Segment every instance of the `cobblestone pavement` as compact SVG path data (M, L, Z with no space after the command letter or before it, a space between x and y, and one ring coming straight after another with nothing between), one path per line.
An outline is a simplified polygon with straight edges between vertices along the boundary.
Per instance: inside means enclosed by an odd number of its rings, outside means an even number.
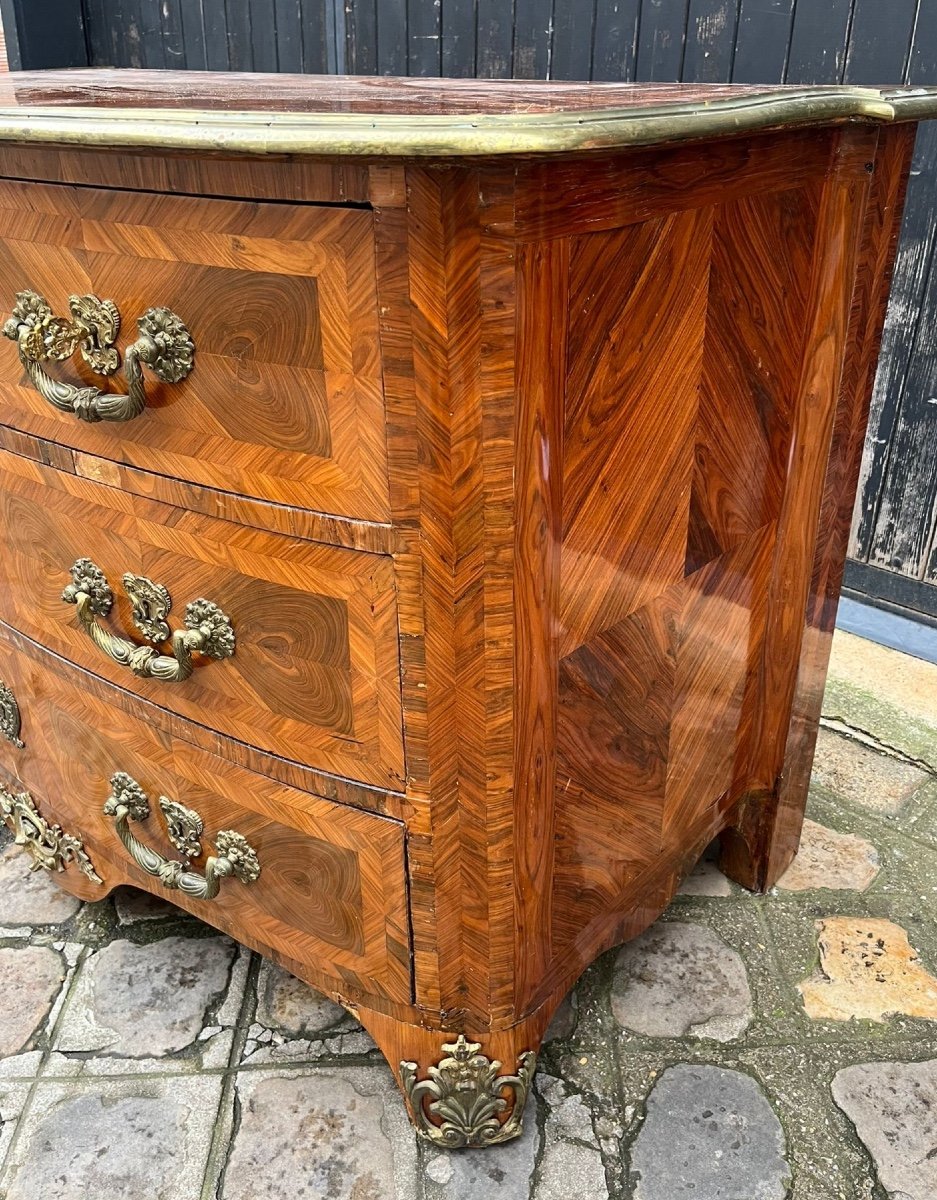
M416 1144L386 1066L365 1033L343 1010L185 914L139 892L123 891L100 903L80 906L41 875L27 875L23 856L11 845L0 850L0 1200L466 1200L494 1196L504 1200L935 1200L937 1183L937 668L838 634L802 852L781 885L764 898L745 893L704 860L661 919L642 938L604 956L586 972L553 1023L522 1138L488 1151L451 1153Z

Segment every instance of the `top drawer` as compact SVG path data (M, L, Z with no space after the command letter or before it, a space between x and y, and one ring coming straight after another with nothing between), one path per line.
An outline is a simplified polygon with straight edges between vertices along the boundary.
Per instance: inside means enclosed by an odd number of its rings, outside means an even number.
M106 378L94 372L79 352L43 366L56 380L115 393L127 391L125 348L139 337L137 321L150 308L168 308L185 322L195 346L193 369L181 382L163 383L144 365L146 404L140 415L126 421L89 423L58 409L37 393L21 367L14 342L0 338L0 422L86 452L213 488L356 519L389 520L381 363L379 351L372 218L371 210L266 203L61 186L0 180L0 315L12 313L16 293L28 290L44 297L55 316L70 319L69 296L90 294L115 303L121 316L119 372Z

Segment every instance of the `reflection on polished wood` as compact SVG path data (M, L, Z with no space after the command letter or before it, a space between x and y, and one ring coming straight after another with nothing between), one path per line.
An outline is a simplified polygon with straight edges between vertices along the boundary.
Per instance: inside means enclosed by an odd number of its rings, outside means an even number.
M179 902L355 1010L396 1070L423 1134L442 1144L487 1144L516 1134L536 1051L560 999L594 956L653 922L708 842L719 836L727 872L750 888L770 888L797 850L866 416L913 139L930 95L883 101L848 125L815 108L772 129L686 143L427 161L321 154L281 161L174 153L170 143L134 157L101 147L0 146L0 284L9 290L111 294L131 313L156 296L183 316L198 345L195 369L124 429L61 421L23 382L13 346L0 351L0 675L20 706L20 745L0 740L0 777L82 838L105 884L160 885L127 856L103 807L115 771L200 817L199 847L211 855L210 830L237 830L255 850L262 872L250 886L229 877L210 902L183 894ZM157 581L179 600L209 595L232 618L237 651L220 664L196 656L191 677L168 688L133 678L99 655L60 597L73 561L88 556L113 580ZM698 104L697 90L340 81L331 100L318 81L269 81L284 111L469 112L599 109L583 129L618 105L651 128L648 108ZM84 89L69 75L22 82L21 103L173 105L149 76L92 76ZM174 620L139 618L116 585L110 634L150 645ZM247 82L187 79L178 94L222 112ZM164 859L183 852L150 813L138 840ZM733 89L709 97L769 105L793 98ZM57 878L87 897L90 883L68 869ZM461 1100L434 1109L461 1079Z

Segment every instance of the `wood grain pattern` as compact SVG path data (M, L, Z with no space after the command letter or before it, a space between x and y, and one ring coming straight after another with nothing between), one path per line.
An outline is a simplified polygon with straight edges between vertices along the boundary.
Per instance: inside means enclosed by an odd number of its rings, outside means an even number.
M0 183L0 292L11 309L15 293L26 288L43 293L56 313L67 313L68 294L92 292L115 300L122 314L121 350L137 336L136 318L153 305L169 307L186 321L196 346L195 366L189 378L174 385L147 380L147 408L130 423L87 425L50 407L24 379L12 342L0 345L0 422L90 454L218 490L378 523L389 518L381 366L378 352L372 218L369 212L342 208L258 204L83 188L43 187L6 180ZM78 356L51 369L59 378L107 387Z
M810 574L804 627L779 785L767 801L772 817L766 821L763 809L752 806L742 809L738 831L727 836L724 849L725 862L743 879L770 878L796 849L801 823L803 798L808 785L818 729L825 682L876 366L914 144L913 129L907 127L881 135L866 206L856 286L853 292L848 335L822 488L817 535Z
M3 175L13 178L92 186L147 190L175 194L334 204L367 202L370 198L368 165L348 160L304 158L291 160L214 157L196 158L155 153L146 155L114 154L107 150L88 148L60 150L33 145L5 145L0 160Z
M191 720L266 751L379 786L401 790L404 777L394 588L390 560L282 537L137 498L4 452L0 457L0 486L5 548L0 564L0 619L93 672ZM78 626L73 609L60 600L73 561L90 556L109 578L117 600L108 625L123 637L135 637L128 602L119 584L124 571L144 575L166 585L175 600L173 619L178 627L185 604L202 595L217 602L231 618L238 639L235 657L219 662L203 660L191 679L175 686L136 678L103 655Z
M8 781L30 790L41 810L83 837L86 849L107 888L128 881L190 909L202 919L234 934L247 927L279 954L299 962L307 962L358 989L406 1003L410 998L410 969L407 925L403 825L293 790L170 737L82 687L82 673L65 670L49 656L35 662L18 653L0 629L0 676L13 688L22 710L24 751L0 740L0 769ZM151 797L151 818L134 826L139 838L167 857L175 857L155 801L161 794L195 809L204 818L206 843L220 829L236 829L254 846L261 864L260 878L249 886L229 878L213 902L188 901L177 892L166 895L158 882L136 867L115 835L111 819L102 813L113 772L129 772ZM48 754L49 746L69 747L60 753ZM193 860L193 869L204 869L204 859ZM105 889L96 889L91 898L103 897Z
M764 700L756 710L756 756L752 764L748 786L754 805L765 805L759 816L760 831L749 868L735 871L740 880L760 888L770 887L786 868L797 850L803 805L783 809L784 820L771 820L778 813L776 795L780 786L803 643L824 481L829 461L833 426L848 345L850 315L858 270L871 177L866 165L875 159L877 131L860 129L839 135L833 142L830 171L821 196L805 326L806 334L792 427L787 486L779 520L768 605L767 632L760 688Z

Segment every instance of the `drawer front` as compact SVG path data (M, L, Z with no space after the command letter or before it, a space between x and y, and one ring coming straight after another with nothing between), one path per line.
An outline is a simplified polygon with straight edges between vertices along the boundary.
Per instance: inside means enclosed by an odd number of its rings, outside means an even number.
M242 526L128 494L0 451L0 619L47 648L185 718L277 756L383 788L402 790L404 773L396 606L392 562L388 557L334 548ZM157 647L152 624L145 635L136 623L127 574L166 588L171 603L161 633L184 631L191 602L207 598L231 620L233 657L191 655L192 675L180 681L140 677L95 643L80 623L78 607L62 601L73 563L90 558L105 576L114 600L109 611L92 617L97 630L123 644ZM159 662L173 664L170 641L163 637Z
M176 195L158 195L0 180L0 313L11 314L16 294L27 289L43 296L56 317L69 318L69 296L92 294L115 302L122 318L117 344L123 368L107 379L93 371L79 351L44 368L58 381L125 392L126 347L138 338L137 320L149 309L167 307L185 323L194 344L194 366L185 379L165 383L144 366L146 405L133 419L90 423L55 408L29 384L12 341L0 338L0 422L88 453L213 488L323 512L379 522L389 520L381 363L379 351L372 218L370 210L245 202Z
M145 719L145 705L87 674L42 654L27 657L0 631L0 714L10 711L9 696L15 697L21 719L17 745L0 729L0 779L11 792L26 788L43 817L82 839L84 851L101 884L87 880L75 862L66 868L81 895L94 898L118 883L132 882L183 906L236 937L262 944L281 956L337 978L337 989L346 986L404 1002L410 1000L410 960L406 906L404 827L399 822L354 809L284 786L164 734ZM149 800L149 817L129 822L135 838L161 859L186 862L188 873L205 878L208 855L222 855L227 844L220 831L231 831L254 851L260 874L221 878L216 896L206 900L169 889L137 865L117 836L114 816L103 812L117 771L135 780ZM173 804L196 813L204 825L196 839L202 854L190 857L169 838L169 817L179 830L179 811ZM160 809L161 796L172 802L165 813Z

